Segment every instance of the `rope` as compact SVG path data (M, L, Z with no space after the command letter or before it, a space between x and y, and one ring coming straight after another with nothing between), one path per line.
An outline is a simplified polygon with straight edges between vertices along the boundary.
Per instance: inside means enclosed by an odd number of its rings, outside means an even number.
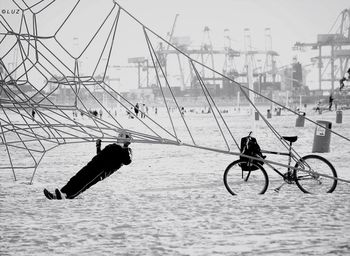
M293 110L289 109L259 93L240 84L221 73L192 58L182 50L172 44L147 27L127 11L115 2L104 19L78 56L74 57L70 51L58 40L58 36L64 26L76 10L80 1L75 4L53 35L43 36L38 34L37 14L49 7L54 1L48 3L36 12L32 9L44 0L29 7L24 1L26 8L17 7L22 11L19 33L15 32L5 20L0 21L6 31L2 36L16 37L16 41L0 59L0 64L4 71L4 76L1 72L0 108L6 118L0 118L1 136L1 144L5 145L6 150L15 181L16 180L15 169L22 168L34 168L31 180L32 183L38 166L46 153L60 145L68 143L93 142L98 136L106 140L115 141L116 133L126 129L107 109L90 88L96 86L109 96L138 121L147 132L130 131L136 143L149 143L175 145L182 145L239 156L243 154L230 152L230 144L225 134L226 130L239 150L239 145L209 91L195 65L196 64L229 81L239 88L247 100L259 114L272 132L287 149L289 145L249 99L247 91L254 93L267 100L295 114ZM172 129L172 133L146 114L145 122L129 110L135 105L129 100L108 85L105 81L116 38L121 12L125 13L141 26L155 71L156 77ZM150 38L150 33L177 51L179 55L184 56L189 62L201 87L203 93L212 113L221 136L226 144L226 150L220 150L201 146L197 144L185 117L182 115L180 107L166 76ZM79 59L85 54L107 23L109 19L113 20L93 71L91 75L81 76L79 68ZM164 85L169 91L193 144L183 143L177 133L177 128L171 115L161 81L160 76L164 76ZM34 166L21 167L15 164L9 148L26 150L34 162ZM51 98L63 85L74 94L74 101L66 105L55 104ZM111 118L113 123L91 115L87 104L82 96L84 90L91 100ZM21 61L15 69L9 71L2 60L18 47ZM45 44L45 40L50 40L56 43L74 62L73 68L66 63L50 48ZM46 80L46 84L39 90L32 83L28 74L32 70L39 72ZM78 111L88 117L92 124L85 124L68 115L67 110ZM107 58L101 81L94 77L98 67L103 57ZM20 87L28 84L35 93L31 96L27 95ZM32 12L32 34L28 25L26 12ZM13 123L9 113L20 117L20 124ZM15 78L16 71L21 67L26 71L20 77ZM296 151L292 148L294 160L300 158ZM40 145L40 150L30 146L30 142ZM13 141L6 140L13 133L17 139ZM36 118L31 116L30 109L35 110ZM330 130L333 133L349 141L346 137ZM329 129L306 118L308 120L328 130ZM35 59L30 53L32 49L35 53ZM160 131L150 127L155 124ZM32 153L42 153L38 158ZM165 132L166 136L161 136L159 132ZM270 161L272 163L282 166L284 165ZM55 77L56 73L63 78ZM50 85L55 85L51 90Z

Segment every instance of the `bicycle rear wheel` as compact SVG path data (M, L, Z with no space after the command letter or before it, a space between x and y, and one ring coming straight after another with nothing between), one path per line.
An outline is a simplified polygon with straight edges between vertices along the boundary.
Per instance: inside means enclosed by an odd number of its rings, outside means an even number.
M264 194L267 189L269 181L267 174L263 167L259 164L252 163L248 164L247 161L242 160L238 160L231 163L226 169L224 173L223 180L226 188L230 194L235 195L242 194L246 195L253 194Z
M335 189L337 185L337 174L335 169L331 163L323 157L316 155L306 155L299 160L294 167L301 169L299 170L294 170L294 175L296 184L299 188L299 189L305 193L332 193Z

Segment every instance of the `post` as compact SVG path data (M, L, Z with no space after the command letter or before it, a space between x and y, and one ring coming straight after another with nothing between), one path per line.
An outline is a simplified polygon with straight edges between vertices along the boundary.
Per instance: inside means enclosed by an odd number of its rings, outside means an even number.
M146 76L147 74L146 79L147 79L146 82L146 87L149 88L149 67L150 67L147 58L146 61Z
M321 56L322 54L321 45L317 46L319 47L319 51L318 64L319 82L318 80L319 84L319 90L321 90L322 78L322 64L323 66Z
M334 45L332 45L331 48L331 91L332 95L334 91L334 79L335 81L334 72Z
M140 78L141 74L141 64L139 61L137 68L138 66L138 89L142 88L141 87L141 76Z
M248 73L248 85L250 90L249 93L249 98L251 102L250 111L252 119L252 131L256 132L255 131L256 127L255 126L255 117L254 112L255 114L254 101L254 95L252 91L250 91L254 89L253 84L253 74L252 59L252 55L248 54L246 55L247 59L248 67L247 65Z
M336 113L336 123L342 123L342 111L341 110L337 110Z
M295 128L296 127L304 127L305 119L304 115L301 115L299 114L296 120Z
M322 121L316 120L317 125L315 129L313 145L312 152L315 153L315 152L320 153L330 152L330 147L331 133L332 123L328 121Z
M278 107L277 110L277 116L281 116L281 107Z

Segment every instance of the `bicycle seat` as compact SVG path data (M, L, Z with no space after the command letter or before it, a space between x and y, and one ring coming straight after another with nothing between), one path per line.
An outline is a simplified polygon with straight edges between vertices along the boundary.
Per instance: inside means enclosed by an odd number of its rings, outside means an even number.
M298 136L283 136L282 138L285 140L290 142L291 143L295 142L296 140L297 142Z

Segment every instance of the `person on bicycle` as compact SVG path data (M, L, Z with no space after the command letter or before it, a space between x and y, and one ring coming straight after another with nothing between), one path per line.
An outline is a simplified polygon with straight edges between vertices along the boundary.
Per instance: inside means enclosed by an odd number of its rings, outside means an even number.
M49 199L60 199L64 198L69 199L73 199L86 190L98 182L108 177L124 165L129 165L132 161L132 151L129 147L132 139L130 133L126 132L121 132L118 136L117 143L109 144L101 151L101 139L97 140L96 143L97 155L93 157L91 161L71 178L67 183L67 184L60 189L56 189L54 194L45 189L44 190L44 195Z

